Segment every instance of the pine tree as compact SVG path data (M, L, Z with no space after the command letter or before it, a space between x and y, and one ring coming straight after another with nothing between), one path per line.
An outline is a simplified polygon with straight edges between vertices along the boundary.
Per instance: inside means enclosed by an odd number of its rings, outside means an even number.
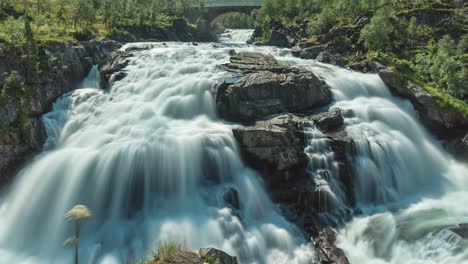
M26 62L27 66L26 69L27 73L26 80L29 84L32 80L32 75L38 71L38 51L36 42L33 31L31 27L30 20L27 13L23 16L24 24L24 34L25 42Z

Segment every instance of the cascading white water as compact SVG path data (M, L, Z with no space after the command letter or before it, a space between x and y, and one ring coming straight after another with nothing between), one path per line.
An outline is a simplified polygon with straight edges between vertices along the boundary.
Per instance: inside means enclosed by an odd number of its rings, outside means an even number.
M236 30L230 29L224 29L226 30L222 33L221 33L219 37L219 41L223 43L240 44L246 44L246 42L250 39L252 35L254 30L252 29L240 29Z
M64 96L55 103L54 110L43 118L48 135L45 151L29 166L22 171L3 204L0 213L0 263L73 263L72 251L62 245L64 240L73 233L73 225L64 220L63 214L77 203L87 205L94 215L83 224L80 252L81 263L133 263L146 256L155 247L157 242L174 241L193 249L212 246L237 256L241 263L308 263L312 257L312 250L296 227L285 220L275 209L256 174L241 163L230 126L217 118L210 90L213 83L228 76L215 66L228 61L230 48L204 44L194 47L191 43L154 44L152 49L135 53L126 69L129 76L114 84L109 94L95 88L80 89ZM223 199L223 194L230 188L235 188L239 194L240 210L231 209ZM91 78L83 83L97 83Z
M78 90L58 100L52 112L43 117L49 134L45 150L31 165L23 170L0 208L0 263L72 263L71 252L60 245L72 231L71 224L64 222L63 213L77 203L87 204L95 213L83 226L81 256L88 263L125 263L144 256L159 241L175 241L193 248L213 246L238 256L242 263L309 263L312 254L296 229L279 215L265 193L257 175L242 164L229 126L216 117L210 93L210 84L228 76L214 66L228 61L230 46L203 44L198 45L170 43L166 46L155 43L153 49L137 53L127 68L128 76L115 84L109 94L93 88ZM420 125L410 102L393 97L377 75L357 73L307 60L292 58L287 50L268 47L236 45L236 51L256 51L272 54L280 60L314 71L331 86L335 101L332 107L340 107L345 114L346 132L356 141L356 152L353 161L355 172L355 197L364 215L355 218L339 231L338 244L350 258L351 263L468 263L468 251L466 245L445 228L450 225L468 222L468 182L466 166L453 160ZM306 151L312 160L326 158L322 164L311 162L312 175L323 170L335 173L331 153L314 127L309 127L309 147ZM227 206L222 197L225 191L232 187L237 188L242 209L237 212ZM322 178L323 185L338 203L342 202L340 187L328 178ZM234 42L232 35L223 42Z
M315 127L314 123L310 121L303 124L306 137L307 145L305 152L309 159L309 165L308 169L309 173L313 178L314 184L319 197L318 206L319 211L329 213L338 213L344 203L346 198L342 190L339 177L339 170L338 165L335 159L335 155L329 143L329 139Z
M322 77L331 86L335 101L333 107L344 109L346 130L356 143L356 152L352 161L355 168L354 185L357 203L364 213L362 217L357 217L347 224L339 233L337 245L344 249L351 263L367 264L404 263L418 264L437 263L468 263L468 252L467 241L448 230L452 225L468 223L468 210L465 205L468 201L468 167L456 161L442 149L439 142L435 141L418 122L416 113L409 102L392 96L388 89L377 75L358 73L332 66L289 58L299 67L311 70Z

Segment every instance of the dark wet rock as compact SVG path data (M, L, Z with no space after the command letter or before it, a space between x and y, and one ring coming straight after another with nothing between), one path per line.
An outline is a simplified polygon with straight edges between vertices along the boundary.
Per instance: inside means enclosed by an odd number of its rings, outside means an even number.
M458 137L451 139L445 140L443 143L445 148L448 150L458 158L462 161L468 161L468 130L464 137Z
M341 55L339 54L332 54L326 51L325 51L318 53L317 58L316 56L317 61L324 63L328 63L339 66L344 66L346 65L345 61Z
M344 121L344 120L341 114L341 110L339 109L333 109L332 111L320 114L310 117L314 122L317 127L320 130L324 133L335 131L343 127Z
M314 46L308 47L303 49L300 54L299 57L303 59L317 59L320 54L323 53L325 47L317 45L319 46Z
M312 72L303 72L296 69L280 65L271 55L265 55L258 53L239 53L239 55L231 57L231 63L224 66L228 70L241 72L245 74L237 82L219 84L214 90L214 95L218 112L223 118L233 121L242 121L247 122L260 119L270 115L285 112L296 112L320 107L328 104L331 100L331 93L328 87L323 84Z
M302 48L299 46L295 46L291 48L290 51L293 56L298 57L299 57L302 51Z
M237 55L237 53L234 49L230 49L232 50L229 50L228 54L231 56L233 56Z
M358 71L365 73L379 73L379 71L387 68L387 67L377 62L371 61L362 61L364 62L359 62L349 65L349 67L351 70Z
M304 122L309 122L314 120L327 123L332 121L327 119L339 119L339 110L334 110L333 112L305 117L289 114L278 115L265 121L258 121L253 125L246 127L238 127L233 129L233 133L240 147L243 159L252 167L260 172L274 201L283 205L283 211L288 215L290 220L294 222L310 235L316 234L320 225L325 226L332 223L325 223L317 217L319 212L336 209L335 207L326 205L319 187L306 170L309 164L308 158L304 150L306 146L306 136L303 130ZM348 137L343 126L334 125L330 126L337 129L325 134L330 141L330 147L335 154L335 158L339 169L339 178L348 197L349 205L354 205L352 169L347 154L352 152L352 139Z
M300 128L301 118L293 115L282 115L266 121L257 121L254 126L233 128L233 132L234 136L239 144L244 158L250 165L265 173L263 174L270 176L266 179L267 185L281 185L282 182L286 182L299 175L293 172L299 172L303 171L307 165L307 157L304 152L305 142L304 135Z
M102 89L109 89L114 81L118 81L124 78L126 74L124 70L126 66L127 66L129 62L128 58L132 56L130 51L122 51L118 51L112 52L105 57L101 62L99 66L100 75L101 75L100 81L100 85Z
M336 239L336 232L330 228L325 228L319 232L318 237L314 238L314 247L317 253L316 257L317 263L326 264L349 264L349 261L346 256L343 250L339 248L335 245Z
M292 40L288 37L288 35L278 31L274 30L271 33L269 40L265 43L267 45L281 47L288 48L286 47L291 47Z
M230 206L234 209L240 209L240 205L238 191L234 188L230 188L224 193L223 197L224 201Z
M468 239L468 224L464 223L466 224L458 224L453 226L448 229L449 230L458 236L463 239Z
M93 62L93 64L97 64L108 54L121 48L123 44L107 38L98 38L100 39L95 39L90 41L90 42L84 44L88 53L92 58Z
M231 256L224 252L213 248L203 248L205 249L200 249L198 253L202 260L206 263L227 264L237 264L238 262L236 257Z

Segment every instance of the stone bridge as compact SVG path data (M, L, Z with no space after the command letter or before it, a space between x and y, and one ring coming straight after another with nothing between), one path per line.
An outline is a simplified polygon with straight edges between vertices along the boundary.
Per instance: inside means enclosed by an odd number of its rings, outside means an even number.
M224 5L220 6L206 6L207 12L204 16L204 19L210 24L217 18L222 15L228 13L242 13L247 15L251 15L252 11L261 7L261 5L251 5L227 6Z
M202 31L211 31L215 30L213 23L217 18L225 14L230 13L240 13L248 15L251 15L252 11L261 7L263 0L208 0L205 6L205 12L201 15L198 8L194 8L188 15L189 20L192 22L197 22L199 27L202 27Z

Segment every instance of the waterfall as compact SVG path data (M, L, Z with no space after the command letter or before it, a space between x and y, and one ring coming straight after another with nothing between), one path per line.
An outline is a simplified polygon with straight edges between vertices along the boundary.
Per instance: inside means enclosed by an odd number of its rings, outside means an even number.
M468 223L468 209L464 204L468 202L468 170L467 166L454 160L441 146L421 125L417 120L417 115L410 102L393 96L378 75L357 73L344 69L311 61L286 58L291 63L314 72L323 78L332 89L335 101L332 107L337 107L343 110L347 134L353 138L356 148L351 161L354 168L354 191L359 208L363 211L363 215L355 217L340 230L337 245L343 249L352 263L378 264L395 263L468 263L468 251L467 242L450 230L452 225ZM319 153L320 148L315 147Z
M319 130L315 126L312 121L304 122L304 131L306 136L307 146L305 152L309 159L308 173L313 177L313 180L319 200L317 205L318 209L322 212L339 214L345 203L346 198L340 183L338 165L335 159L335 155L329 143L329 139Z
M202 247L216 247L238 257L240 263L308 263L313 256L311 247L298 229L283 218L269 198L258 175L242 164L230 124L225 123L217 117L210 92L212 84L229 76L215 66L229 61L229 47L215 47L211 44L201 44L195 48L192 44L172 43L167 45L154 44L152 49L134 53L126 69L128 76L114 85L109 93L92 87L77 90L62 97L55 103L53 111L43 117L48 136L44 151L19 174L9 194L2 203L0 214L0 263L73 263L72 250L63 247L63 241L73 233L73 225L65 221L63 214L77 203L87 205L93 213L93 217L83 223L80 252L81 263L132 263L147 256L159 242L173 241L194 249ZM233 208L222 198L229 189L238 193L240 208ZM97 82L93 70L84 84L92 86Z
M92 72L81 89L65 95L55 102L53 111L43 116L48 137L43 152L19 173L9 193L0 202L0 264L13 263L40 264L51 263L72 263L72 251L62 246L63 242L73 231L72 225L64 220L63 214L76 204L86 204L94 215L83 224L80 256L83 263L132 263L146 256L158 242L174 241L190 248L215 247L237 256L241 263L310 263L314 257L311 247L297 228L283 217L269 198L258 175L242 163L232 132L232 126L217 117L210 91L212 85L232 76L215 66L228 62L232 43L236 43L236 51L254 51L273 54L278 60L315 73L331 87L334 99L332 106L343 110L347 135L355 141L355 150L350 156L354 174L354 191L357 207L363 212L338 229L338 246L344 250L352 263L468 263L468 250L465 242L451 231L451 226L468 222L468 170L465 164L455 161L421 125L410 102L393 96L376 74L363 74L309 60L294 59L287 49L241 45L252 32L228 30L221 36L222 44L154 43L151 49L134 52L125 70L128 76L114 84L109 93L96 88L96 71ZM344 204L344 195L338 179L338 169L327 138L310 123L305 123L307 146L305 150L310 159L309 173L330 209ZM223 199L225 192L237 192L241 208L234 208ZM143 44L130 44L124 48Z
M254 31L255 30L249 29L242 29L238 30L228 29L224 29L226 30L222 33L221 33L219 37L219 41L223 43L240 44L246 44L246 43L251 37Z

